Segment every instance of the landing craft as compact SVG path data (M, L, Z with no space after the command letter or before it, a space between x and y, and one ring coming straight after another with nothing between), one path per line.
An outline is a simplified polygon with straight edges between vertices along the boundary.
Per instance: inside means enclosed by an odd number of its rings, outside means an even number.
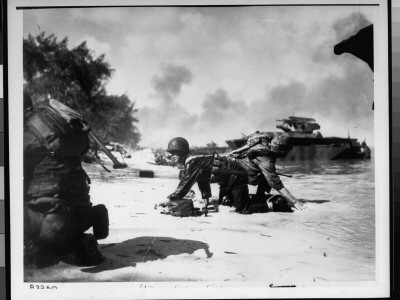
M315 119L290 116L288 119L276 120L282 123L275 126L284 132L274 132L270 131L260 132L256 132L238 139L227 140L226 142L232 150L239 148L245 145L248 139L255 135L265 134L267 136L272 136L283 135L289 138L293 148L286 156L279 159L285 161L325 160L350 159L371 159L371 152L365 141L361 143L356 139L352 138L328 137L323 137L319 131L314 131L320 129L320 125L316 123Z
M190 152L195 155L206 155L214 153L223 154L228 153L230 149L229 147L219 147L216 143L212 141L213 142L208 143L206 147L194 147L190 149Z

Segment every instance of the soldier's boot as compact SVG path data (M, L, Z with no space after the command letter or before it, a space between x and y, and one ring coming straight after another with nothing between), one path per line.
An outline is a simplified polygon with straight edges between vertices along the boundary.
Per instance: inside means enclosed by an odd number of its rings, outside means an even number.
M58 264L62 258L58 250L52 249L46 249L46 247L40 247L32 242L33 241L29 241L24 244L24 268L29 269L37 269L46 267Z
M98 264L104 261L105 257L101 253L98 248L98 244L96 239L93 234L83 234L82 236L76 239L70 241L71 245L69 246L69 250L63 260L69 263L80 266L93 266Z
M104 205L100 204L100 205L93 206L92 210L93 210L94 214L93 229L93 233L95 237L98 241L100 239L104 239L108 236L109 232L109 222L108 211L106 207Z

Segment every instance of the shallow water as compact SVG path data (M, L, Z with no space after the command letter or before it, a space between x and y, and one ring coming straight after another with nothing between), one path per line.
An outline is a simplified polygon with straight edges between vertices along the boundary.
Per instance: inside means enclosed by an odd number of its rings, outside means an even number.
M298 198L313 200L330 200L330 202L318 204L314 203L305 204L304 209L293 214L282 214L272 215L267 218L268 226L274 227L278 226L311 230L332 240L336 256L345 256L367 270L370 275L374 275L375 255L375 184L374 161L373 160L309 162L304 162L296 164L282 163L277 163L278 173L292 174L293 178L280 177L287 188Z

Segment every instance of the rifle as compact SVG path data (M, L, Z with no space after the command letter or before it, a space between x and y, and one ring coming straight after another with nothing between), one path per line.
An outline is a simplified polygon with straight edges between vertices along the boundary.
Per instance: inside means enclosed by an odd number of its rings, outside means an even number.
M292 178L292 175L280 173L278 172L275 173L275 174L280 176L284 176L287 177Z
M58 112L61 116L63 118L69 123L71 121L71 117L76 118L81 120L86 131L87 130L88 130L88 134L97 144L113 162L114 164L113 168L114 167L115 169L120 168L125 168L128 166L125 164L121 164L104 145L97 137L89 128L84 120L83 116L79 113L72 109L68 106L55 99L50 99L49 102L50 106L54 109L58 111ZM110 170L108 170L103 166L108 172Z
M223 175L247 175L249 174L245 171L231 170L212 170L212 174ZM275 175L288 177L291 178L292 178L292 175L276 172Z
M211 174L222 175L247 175L249 174L245 171L229 170L212 170Z
M113 168L115 169L122 168L126 168L127 166L128 165L124 163L120 163L112 154L104 145L92 131L89 131L89 135L96 143L105 153L112 161L114 163Z

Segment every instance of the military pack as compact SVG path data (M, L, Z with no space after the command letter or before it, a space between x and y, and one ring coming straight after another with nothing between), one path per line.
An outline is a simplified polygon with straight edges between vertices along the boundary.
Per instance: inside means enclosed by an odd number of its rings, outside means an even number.
M89 179L86 173L81 166L81 161L80 157L89 147L88 127L85 122L79 114L56 100L47 100L26 110L24 116L24 191L28 198L50 197L57 195L61 198L69 198L78 201L89 201Z
M30 132L35 136L28 140L23 145L32 151L45 149L53 156L61 157L80 156L88 149L89 143L88 133L89 128L83 118L78 113L54 99L51 99L27 109L24 114L24 133Z

